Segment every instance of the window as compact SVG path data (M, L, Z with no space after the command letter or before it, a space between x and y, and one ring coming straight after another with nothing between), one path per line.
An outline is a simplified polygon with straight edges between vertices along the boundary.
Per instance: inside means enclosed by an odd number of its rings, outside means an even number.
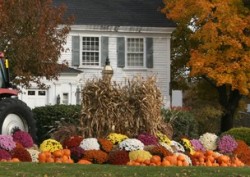
M82 37L82 63L80 63L84 66L99 66L99 44L99 37Z
M109 54L109 37L105 36L95 36L90 37L84 36L72 36L72 66L78 67L89 68L98 68L105 65L105 61Z
M46 95L46 91L38 91L38 95L41 96L45 96Z
M64 104L68 105L68 101L69 97L68 93L63 93L62 104Z
M130 67L143 67L145 66L144 55L144 39L142 38L127 38L127 66Z
M28 95L33 96L35 95L35 91L28 91Z

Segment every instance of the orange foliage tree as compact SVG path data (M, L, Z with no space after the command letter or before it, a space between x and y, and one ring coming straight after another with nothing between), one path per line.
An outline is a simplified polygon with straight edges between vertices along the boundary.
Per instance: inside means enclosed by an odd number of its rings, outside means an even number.
M165 5L162 11L166 16L174 21L179 25L186 25L194 32L189 36L189 40L196 41L196 45L192 45L192 49L190 51L190 58L187 64L190 69L190 76L206 79L211 84L215 86L219 94L219 102L224 109L224 113L221 119L221 132L225 131L233 127L233 119L240 100L243 95L250 95L250 15L250 11L248 7L247 1L237 0L229 0L225 1L219 0L163 0Z
M66 5L55 6L52 2L52 0L0 0L0 52L5 50L5 54L9 59L12 79L17 77L16 84L28 86L30 81L33 81L41 85L41 78L44 77L48 79L52 79L57 77L62 65L58 65L57 62L66 40L67 35L70 29L69 25L72 21L72 18L65 18Z

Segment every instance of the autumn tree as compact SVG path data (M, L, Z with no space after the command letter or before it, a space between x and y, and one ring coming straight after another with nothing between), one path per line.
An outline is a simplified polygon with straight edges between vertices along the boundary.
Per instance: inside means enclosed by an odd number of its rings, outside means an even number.
M188 73L190 68L186 67L186 63L189 61L190 55L190 51L192 43L189 39L190 35L192 34L192 30L185 25L180 25L176 27L177 29L172 33L171 42L171 89L175 90L182 89L187 89L188 87L187 82L189 78Z
M197 42L197 45L192 46L190 53L190 58L186 66L190 68L190 77L196 77L203 78L216 88L219 96L219 102L223 109L224 113L221 119L221 133L233 127L234 115L240 100L243 95L250 95L250 34L250 10L242 0L229 0L225 1L217 0L163 0L165 6L161 11L166 14L166 16L174 21L179 25L185 25L190 28L194 32L190 35L189 39Z
M12 79L15 78L15 83L21 85L28 86L30 81L34 81L36 83L41 84L41 78L52 79L56 78L62 67L62 65L58 65L57 62L66 40L67 35L70 29L69 26L72 21L72 18L65 18L64 13L65 15L66 6L62 5L58 6L54 6L51 0L0 0L0 52L5 50L5 54L9 59Z

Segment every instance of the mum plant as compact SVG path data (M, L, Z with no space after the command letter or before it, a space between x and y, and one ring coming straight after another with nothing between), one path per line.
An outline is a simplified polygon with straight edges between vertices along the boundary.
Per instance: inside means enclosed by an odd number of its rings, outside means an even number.
M124 140L128 138L126 135L117 133L110 133L107 137L107 139L111 141L113 144L117 144Z
M200 136L199 140L202 144L206 150L216 150L217 148L217 144L218 136L216 134L207 132Z
M236 149L238 145L235 139L230 135L224 135L218 139L218 149L220 153L226 154L231 153Z
M96 138L85 138L87 139L83 139L80 144L79 146L84 150L100 150L100 145L97 140Z
M9 151L13 150L16 146L16 143L14 141L12 136L10 135L0 135L0 148L4 149L8 151Z
M29 133L24 131L19 130L17 131L12 135L13 137L13 139L14 141L19 143L22 144L23 147L28 148L32 147L34 143L32 138L30 134Z
M130 151L143 150L144 146L144 145L140 140L136 139L127 139L123 141L118 144L119 148L122 150Z
M43 153L45 151L54 152L54 151L63 149L62 144L59 142L53 139L46 139L48 140L44 140L40 145L40 149Z
M155 136L148 133L142 133L138 135L137 139L141 141L145 146L148 145L156 145L158 144L158 140Z
M194 151L202 151L202 152L206 151L206 150L203 145L200 141L201 140L196 139L192 139L191 141L190 139L190 142L192 146L194 149Z

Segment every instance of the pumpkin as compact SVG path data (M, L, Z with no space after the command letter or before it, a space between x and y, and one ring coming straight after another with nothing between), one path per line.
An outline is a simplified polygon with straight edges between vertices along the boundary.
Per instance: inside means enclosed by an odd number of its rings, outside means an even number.
M88 164L92 164L93 163L89 161L84 159L81 159L76 163L80 164L84 164L84 165Z

